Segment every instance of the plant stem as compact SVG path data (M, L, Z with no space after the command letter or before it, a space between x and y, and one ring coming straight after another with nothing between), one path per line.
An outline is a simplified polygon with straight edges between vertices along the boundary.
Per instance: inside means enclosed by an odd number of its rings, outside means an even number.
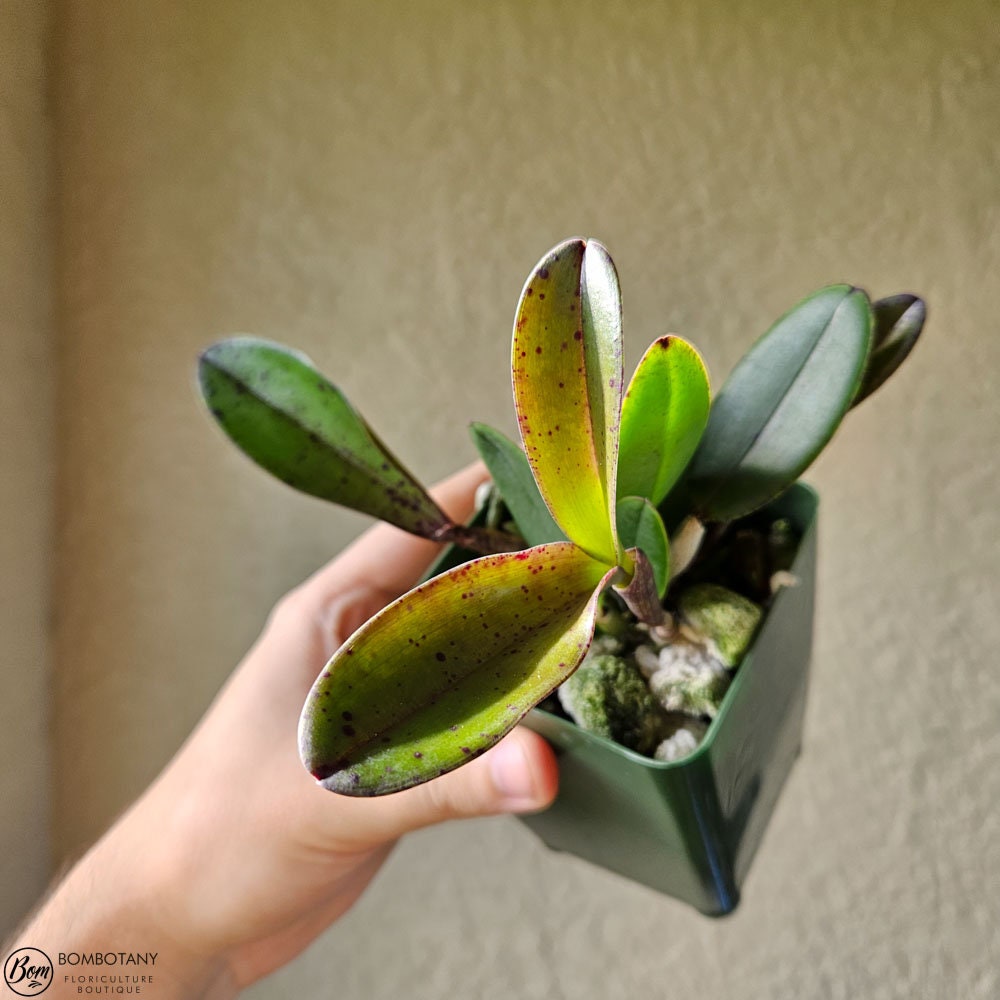
M484 555L518 551L526 547L523 538L498 529L452 524L435 533L434 540L454 544L462 548Z
M631 581L625 587L617 586L615 588L637 619L651 626L661 626L666 620L666 615L658 595L652 569L647 558L641 550L630 550L635 563L635 570Z

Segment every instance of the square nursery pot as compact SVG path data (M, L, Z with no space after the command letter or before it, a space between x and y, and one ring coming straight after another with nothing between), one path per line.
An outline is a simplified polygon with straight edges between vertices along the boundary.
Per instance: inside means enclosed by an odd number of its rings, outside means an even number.
M722 916L737 907L741 887L786 778L800 749L811 649L815 580L817 493L799 483L770 505L767 511L790 520L802 538L791 570L799 583L779 590L702 743L692 754L676 762L658 762L581 729L569 721L536 708L524 721L553 745L559 757L560 789L555 803L546 812L520 818L552 849L569 852L691 904L705 915Z

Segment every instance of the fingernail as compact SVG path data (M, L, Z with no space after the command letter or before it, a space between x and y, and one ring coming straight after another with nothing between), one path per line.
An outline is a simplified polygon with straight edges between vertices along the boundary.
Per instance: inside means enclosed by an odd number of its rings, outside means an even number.
M537 806L535 784L529 760L521 741L508 739L499 744L490 756L492 777L496 788L502 795L508 808L514 809L523 808L528 809Z

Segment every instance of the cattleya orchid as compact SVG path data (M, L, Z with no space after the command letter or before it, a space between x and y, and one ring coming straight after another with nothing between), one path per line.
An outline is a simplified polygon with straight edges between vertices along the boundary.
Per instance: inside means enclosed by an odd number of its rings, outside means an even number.
M447 771L489 748L578 667L592 638L599 595L608 584L616 585L641 617L659 617L668 556L666 533L652 501L657 479L667 487L688 462L708 418L708 380L698 353L675 337L656 343L639 367L635 394L629 394L628 433L621 448L623 378L620 295L613 263L600 243L575 241L558 246L535 268L522 293L513 337L512 368L515 404L527 460L541 496L566 541L549 541L526 550L486 556L452 569L403 596L370 621L338 651L309 695L299 730L304 763L328 788L362 794L394 790ZM626 498L620 533L616 487L621 449L630 485L650 486L649 494ZM656 411L634 414L632 400L643 401L642 386L659 377L662 391ZM653 454L642 452L646 421L666 421ZM677 439L684 450L662 455L664 443ZM672 390L682 398L669 405ZM637 548L638 534L649 541Z
M673 548L676 575L684 566L708 522L726 523L756 509L791 485L825 445L848 410L876 389L910 352L924 322L923 302L907 294L871 304L864 291L845 284L823 288L779 320L738 365L713 404L704 364L695 348L677 336L664 336L650 346L624 389L620 287L613 262L601 243L576 239L560 244L539 261L524 286L516 314L512 348L512 389L523 448L485 425L473 425L473 437L518 531L453 524L345 399L302 355L257 338L235 337L207 349L200 362L201 389L215 417L232 439L264 468L300 490L380 517L411 532L483 555L439 573L386 607L344 642L316 681L302 711L298 741L304 765L326 788L350 795L379 795L409 787L458 767L493 745L576 670L592 642L601 594L612 587L638 621L662 627Z

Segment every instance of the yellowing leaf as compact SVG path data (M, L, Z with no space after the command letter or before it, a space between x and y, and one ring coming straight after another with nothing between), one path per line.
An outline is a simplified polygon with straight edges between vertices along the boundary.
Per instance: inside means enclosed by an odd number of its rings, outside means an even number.
M349 795L368 796L388 793L425 781L458 766L492 746L536 704L573 672L591 643L598 595L614 571L568 542L557 542L514 553L486 557L461 565L417 587L375 616L340 648L313 687L304 707L299 730L300 753L307 768L326 788Z
M524 448L543 499L566 536L595 557L610 564L621 558L615 524L615 483L622 384L621 309L617 276L610 258L600 243L571 240L557 246L540 261L524 286L516 317L512 351L514 399Z

